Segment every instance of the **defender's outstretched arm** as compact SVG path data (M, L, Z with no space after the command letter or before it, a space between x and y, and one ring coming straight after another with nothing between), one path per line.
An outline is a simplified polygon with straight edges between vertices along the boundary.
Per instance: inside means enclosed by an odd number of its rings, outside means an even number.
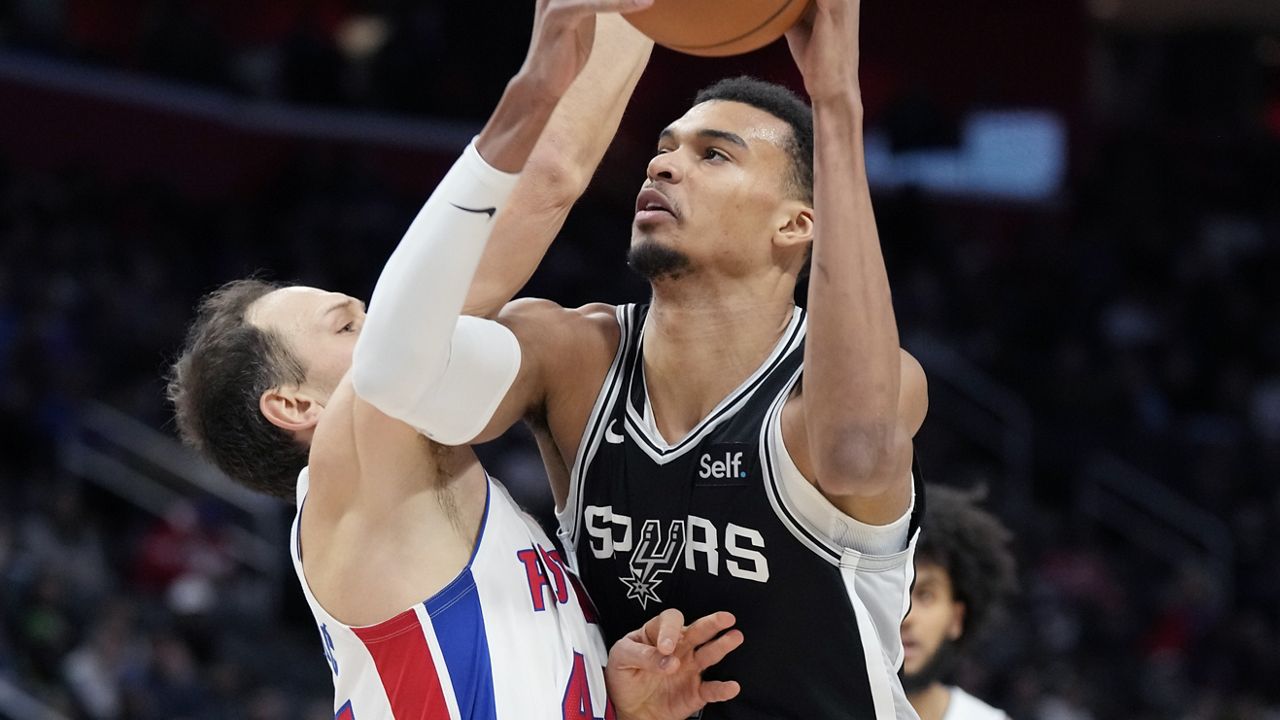
M585 190L615 135L628 102L650 56L654 44L619 15L599 15L591 57L557 107L527 161L521 179L498 216L462 313L492 318L525 285L562 227L570 210Z
M474 437L510 386L520 365L520 350L512 333L494 322L459 316L499 210L507 206L517 180L558 103L588 61L597 21L592 12L626 11L645 6L652 0L540 0L528 57L474 143L447 174L411 226L382 271L353 358L351 376L357 395L386 415L401 421L443 444L460 444Z

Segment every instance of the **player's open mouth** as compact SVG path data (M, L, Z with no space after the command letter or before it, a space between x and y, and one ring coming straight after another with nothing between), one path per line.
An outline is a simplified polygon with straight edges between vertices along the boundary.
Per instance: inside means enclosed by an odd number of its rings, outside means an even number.
M640 192L637 198L635 222L651 222L666 219L674 219L678 218L669 200L661 193L651 188L646 188Z

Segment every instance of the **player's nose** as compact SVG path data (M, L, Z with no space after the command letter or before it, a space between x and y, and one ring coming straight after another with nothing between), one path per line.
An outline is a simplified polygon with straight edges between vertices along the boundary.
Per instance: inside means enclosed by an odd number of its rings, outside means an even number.
M654 156L649 163L647 169L647 177L651 182L662 181L670 183L680 182L683 177L683 173L678 156L679 152L664 152Z

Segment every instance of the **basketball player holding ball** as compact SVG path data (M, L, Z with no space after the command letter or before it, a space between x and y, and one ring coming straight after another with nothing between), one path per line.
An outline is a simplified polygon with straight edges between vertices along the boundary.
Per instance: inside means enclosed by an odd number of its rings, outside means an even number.
M705 708L703 718L915 719L897 675L904 654L898 628L908 608L913 554L924 497L913 471L913 438L927 411L926 381L919 363L901 350L865 172L858 72L859 3L855 0L818 0L787 36L813 109L782 88L739 77L702 91L692 108L662 131L636 202L628 264L652 283L652 302L643 306L563 308L542 299L514 301L499 316L519 341L522 359L517 377L480 438L492 437L523 417L534 429L557 500L563 540L601 615L607 638L618 637L658 609L676 608L693 617L722 607L733 612L748 641L705 676L741 680L738 698ZM793 306L795 284L812 256L807 312Z
M494 303L492 277L477 300L471 280L501 210L539 212L528 191L515 193L518 175L592 48L597 13L647 6L649 0L539 0L529 54L482 131L437 187L381 273L369 313L350 296L304 287L276 287L253 279L230 284L205 300L172 376L170 390L182 434L235 479L259 491L298 498L291 548L294 565L313 614L335 687L334 716L341 720L381 719L680 720L708 703L734 697L737 684L702 680L699 674L743 641L728 613L714 613L685 627L679 611L665 611L615 643L608 664L592 605L548 539L485 472L465 442L486 424L521 366L519 347L509 330L490 320L458 317L464 306ZM600 56L593 70L617 87L630 87L649 48L631 45L630 63Z

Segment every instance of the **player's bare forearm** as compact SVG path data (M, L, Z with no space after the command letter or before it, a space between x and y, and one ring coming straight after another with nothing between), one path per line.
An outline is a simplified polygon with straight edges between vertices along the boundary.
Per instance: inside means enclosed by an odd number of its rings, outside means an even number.
M563 225L571 208L584 191L615 135L627 103L647 63L654 44L618 15L598 16L594 46L589 60L551 117L527 161L522 177L506 208L498 216L492 236L464 307L465 315L494 316L529 279Z
M897 441L900 377L899 340L889 287L872 206L863 157L861 103L855 86L843 94L815 99L815 213L817 221L809 295L809 330L805 353L804 415L811 454L820 487L841 494L879 494L884 489L880 480L891 464Z
M507 173L520 173L529 157L538 138L553 112L560 98L554 91L525 74L519 74L509 82L498 105L476 140L476 149L490 166Z

